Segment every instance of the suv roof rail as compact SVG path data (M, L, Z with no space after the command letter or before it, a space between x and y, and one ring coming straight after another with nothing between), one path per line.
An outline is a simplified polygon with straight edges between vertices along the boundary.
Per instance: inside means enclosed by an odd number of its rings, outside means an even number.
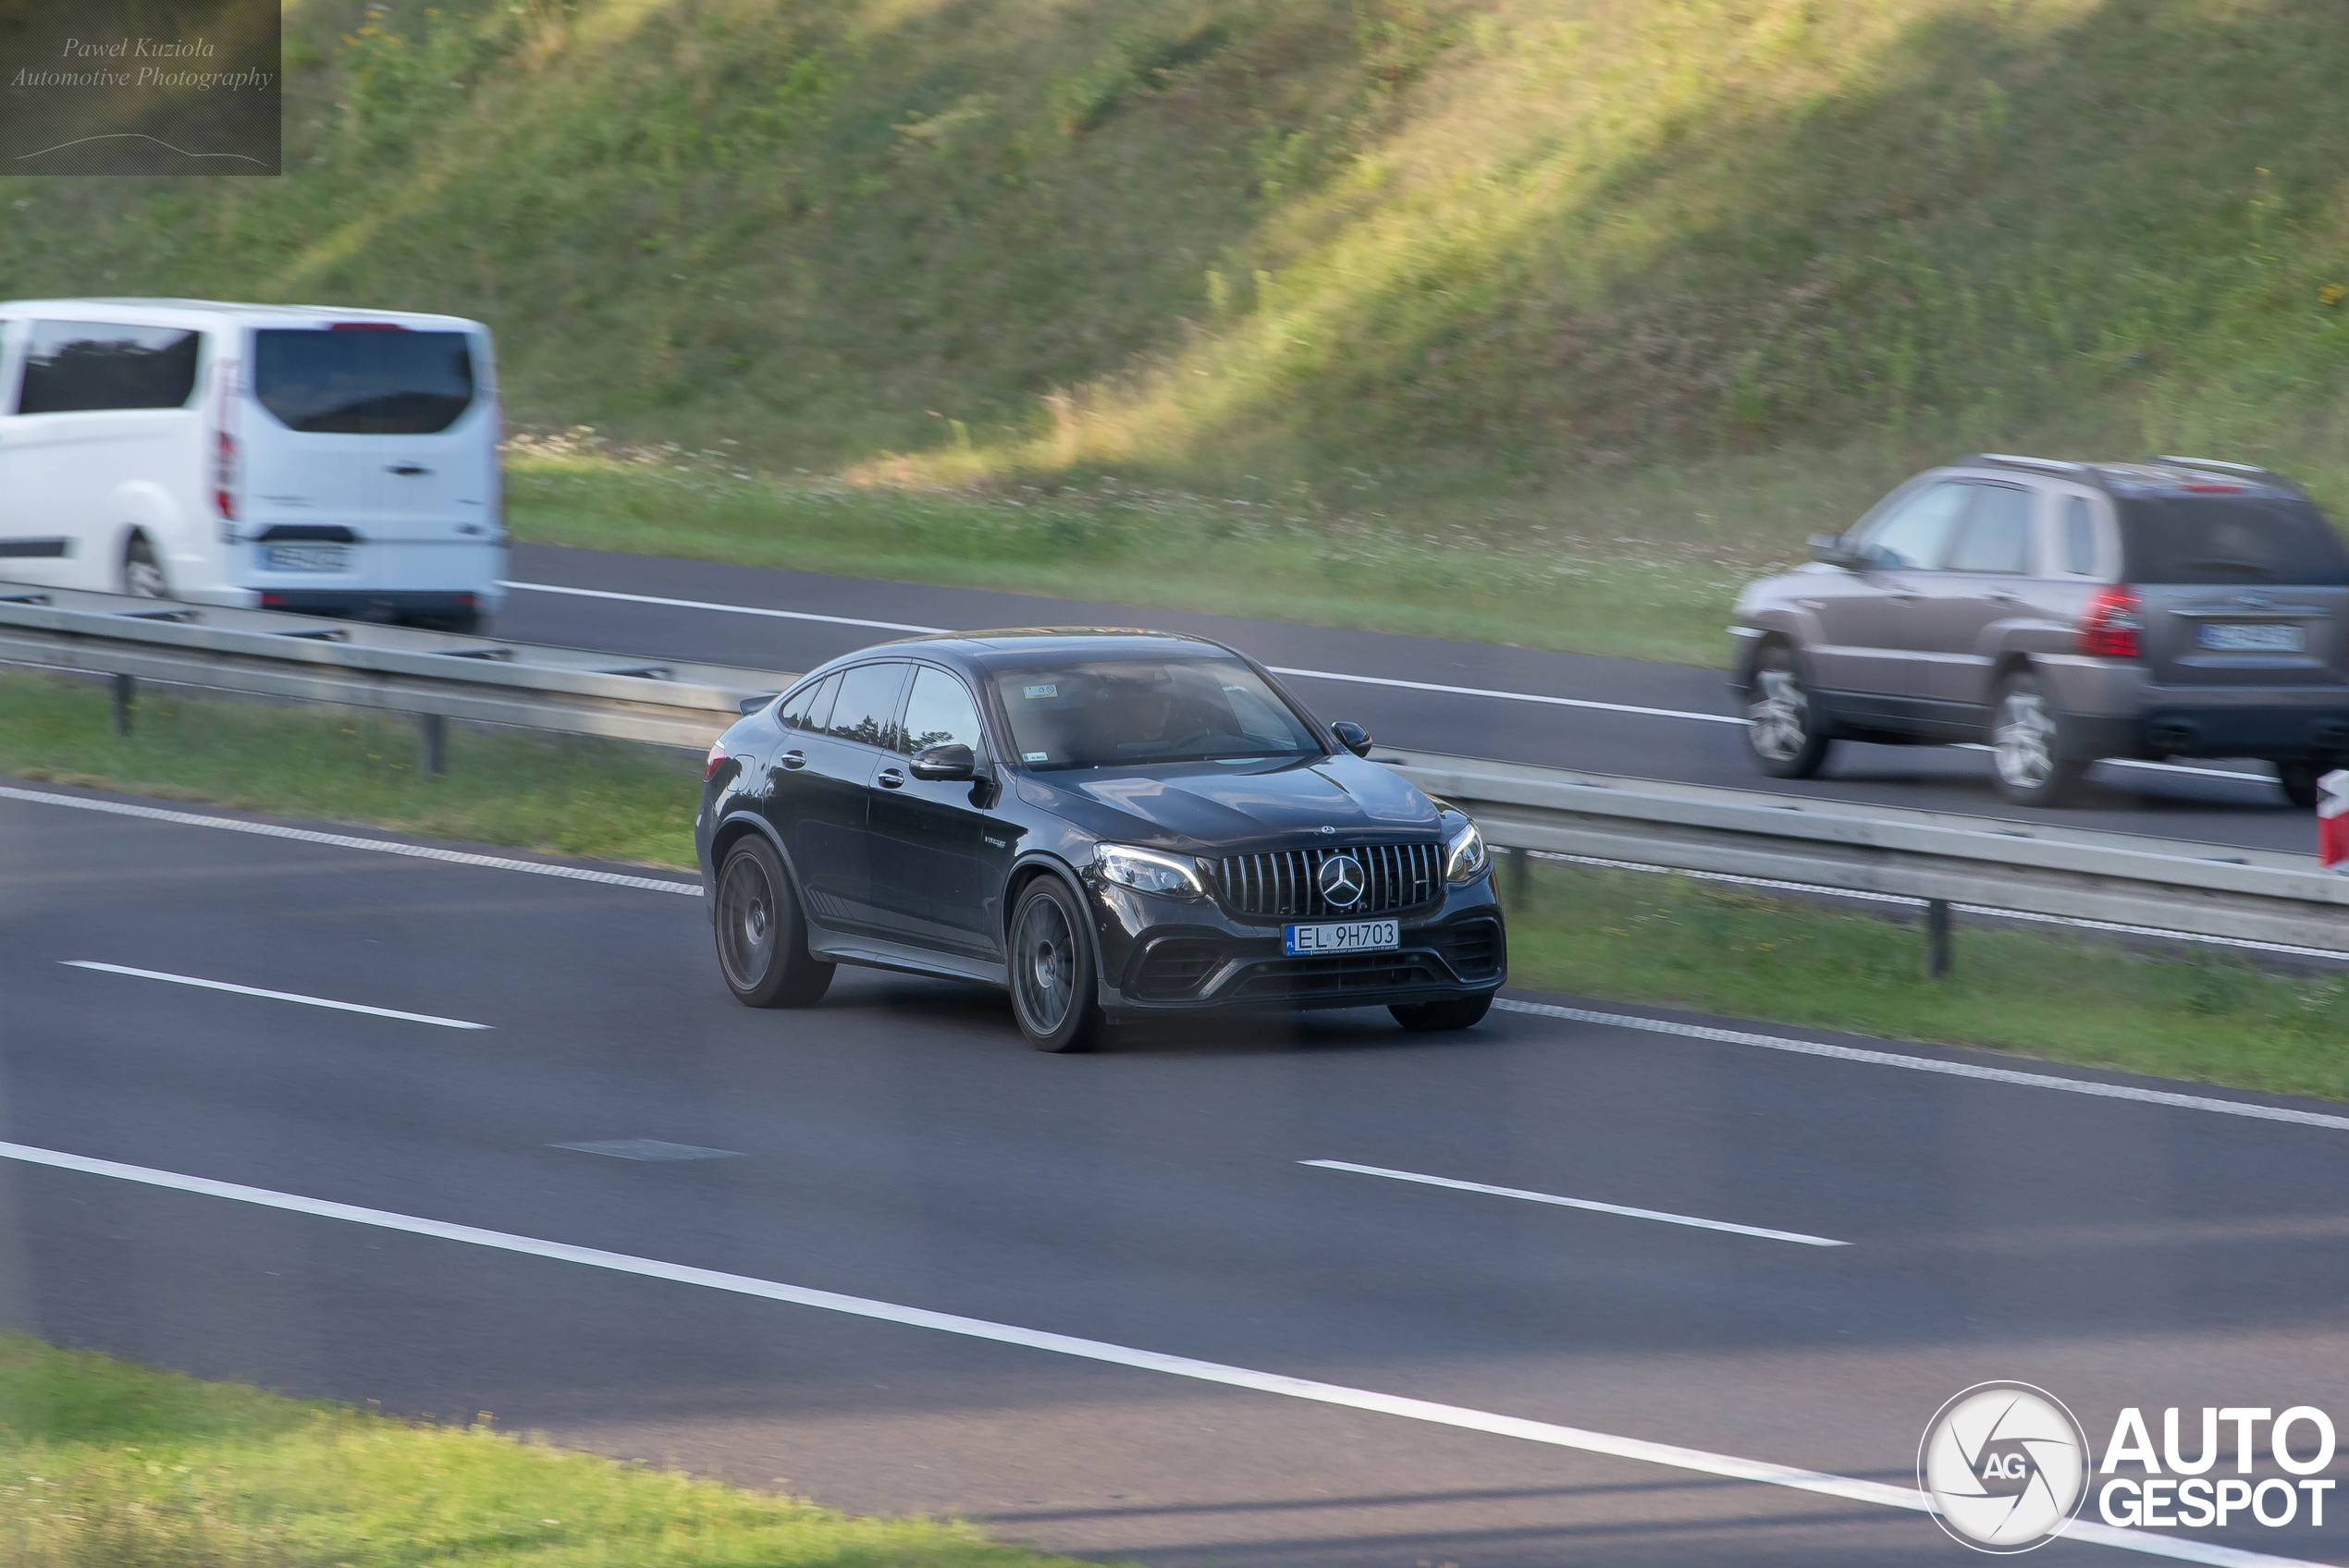
M2217 472L2251 478L2270 484L2304 499L2306 495L2294 482L2275 471L2261 467L2220 460L2164 454L2158 456L2155 460L2161 463L2195 470Z
M2088 465L2073 461L1998 453L1980 453L1964 461L1972 463L2021 468L2041 472L2075 475L2088 473Z

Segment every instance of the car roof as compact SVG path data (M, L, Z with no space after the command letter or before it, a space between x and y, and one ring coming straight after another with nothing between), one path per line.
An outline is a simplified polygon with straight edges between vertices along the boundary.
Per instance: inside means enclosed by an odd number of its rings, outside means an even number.
M486 331L477 321L450 315L354 307L245 303L193 299L150 297L92 297L0 301L0 311L18 315L37 315L58 320L115 320L127 312L160 318L163 325L211 325L235 322L251 325L311 327L339 321L380 322L425 329Z
M1043 659L1068 660L1108 658L1189 658L1233 655L1226 646L1201 637L1144 629L1095 627L1041 627L957 631L914 637L861 651L867 655L892 651L940 656L981 668L1015 668Z
M2233 495L2260 498L2306 499L2304 491L2283 475L2254 466L2217 460L2164 456L2146 462L2074 461L2001 454L1975 454L1935 472L2024 472L2068 480L2119 496Z

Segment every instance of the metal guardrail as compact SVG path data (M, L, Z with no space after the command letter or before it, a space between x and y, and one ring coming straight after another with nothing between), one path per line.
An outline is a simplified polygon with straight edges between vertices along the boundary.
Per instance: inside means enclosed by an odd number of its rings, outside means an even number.
M1827 889L1886 894L2193 935L2297 947L2349 956L2349 877L2319 870L2314 856L2185 842L2095 830L1831 800L1664 782L1381 749L1377 754L1419 786L1470 811L1492 845L1799 883Z
M2088 829L1383 750L1378 754L1416 784L1470 811L1494 846L1715 873L2349 954L2349 878L2318 870L2314 856L2205 845ZM781 672L652 660L384 626L15 584L0 584L0 662L115 675L118 720L128 722L129 683L141 680L422 716L428 769L437 771L444 718L700 748L735 720L745 699L781 691L793 677Z
M428 769L439 772L441 721L449 718L684 747L705 747L736 718L745 698L780 692L793 677L779 672L611 655L360 622L9 583L0 585L0 662L114 675L118 729L129 724L131 682L146 680L296 701L326 703L422 716Z

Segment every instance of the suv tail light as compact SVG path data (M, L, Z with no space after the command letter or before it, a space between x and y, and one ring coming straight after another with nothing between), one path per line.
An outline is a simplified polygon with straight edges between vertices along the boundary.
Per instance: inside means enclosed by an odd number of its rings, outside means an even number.
M713 778L719 768L728 759L728 753L721 740L711 744L706 758L705 779L706 784Z
M2131 586L2114 584L2099 590L2085 609L2075 628L2075 641L2080 653L2095 656L2135 659L2142 656L2141 632L2145 630L2141 600Z

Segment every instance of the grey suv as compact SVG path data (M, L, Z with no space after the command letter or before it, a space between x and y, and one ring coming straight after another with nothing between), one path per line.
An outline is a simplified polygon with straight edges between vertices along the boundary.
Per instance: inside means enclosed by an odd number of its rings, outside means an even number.
M1748 586L1737 600L1735 687L1747 707L1749 749L1765 773L1792 778L1816 773L1835 738L1894 743L1990 742L1998 790L2018 804L2058 804L2088 765L2102 757L2240 756L2272 761L2293 802L2313 805L2319 774L2349 758L2349 549L2299 488L2268 470L2168 456L2148 464L2093 464L1984 454L1920 474L1889 495L1846 533L1813 537L1814 563Z

